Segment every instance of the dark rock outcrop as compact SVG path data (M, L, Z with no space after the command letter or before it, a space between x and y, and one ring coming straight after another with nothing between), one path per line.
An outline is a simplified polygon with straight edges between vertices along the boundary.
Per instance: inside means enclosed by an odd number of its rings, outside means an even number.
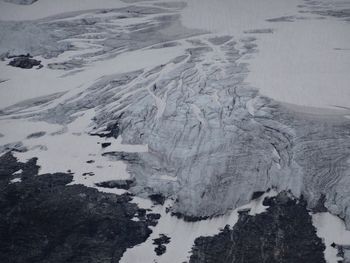
M38 1L39 0L4 0L5 2L9 2L14 4L23 5L30 5Z
M98 136L102 138L112 138L110 137L117 139L121 132L120 121L120 120L124 114L125 113L121 113L120 115L113 120L114 122L108 124L106 129L102 132L92 133L89 134L93 136Z
M134 152L122 152L112 151L110 152L106 152L101 155L103 156L107 156L111 158L113 158L113 160L120 161L124 161L130 163L139 163L140 161L140 159L138 153Z
M107 142L106 143L102 143L101 146L103 148L104 148L108 147L112 144Z
M129 194L117 195L102 193L94 189L79 185L66 185L72 181L72 175L61 173L38 175L38 168L35 158L25 163L19 163L10 152L0 157L0 257L2 263L53 262L72 262L76 263L83 262L118 262L125 250L145 241L152 232L148 226L157 224L158 214L145 214L136 221L131 219L139 216L139 209L136 204L130 203L132 198ZM22 173L15 175L21 177L22 182L10 184L10 180L15 176L11 174L22 169Z
M96 186L100 187L109 188L114 188L127 190L136 183L132 180L112 180L110 181L106 181L98 183L96 183Z
M161 234L160 233L159 238L153 239L153 244L156 245L157 245L155 249L154 250L158 256L159 256L165 253L166 252L166 248L165 244L169 244L171 239L171 238L165 235L166 234Z
M33 133L27 136L27 140L28 139L38 138L43 136L47 133L45 132L36 132L34 133Z
M17 67L25 69L30 69L34 67L35 66L39 66L40 69L42 67L41 62L41 61L33 59L28 53L27 55L23 55L11 57L12 59L9 63L10 66Z
M238 221L232 229L227 225L218 235L210 237L200 237L196 239L192 252L190 263L208 263L212 262L219 263L255 263L259 262L280 263L298 263L302 262L315 263L320 263L325 262L323 252L325 248L321 239L317 237L315 229L313 225L304 200L296 200L284 192L273 198L266 198L265 204L270 206L265 213L259 214L255 216L250 216L247 211L240 213Z
M157 223L160 218L160 214L152 213L150 213L146 215L146 221L149 225L154 226L156 226Z
M348 245L336 245L337 250L338 248L338 252L337 256L342 257L344 260L343 259L342 263L350 263L350 246Z
M152 202L156 205L163 205L165 201L165 199L166 199L164 195L160 194L152 194L148 196Z
M325 206L326 199L326 195L325 194L321 194L321 195L316 205L312 210L314 213L328 212L328 210Z
M257 199L262 196L265 192L263 191L258 191L254 192L252 196L252 200Z
M176 217L180 219L182 219L186 222L197 222L202 220L206 220L210 218L211 217L203 217L191 216L183 214L179 212L171 212L171 215Z

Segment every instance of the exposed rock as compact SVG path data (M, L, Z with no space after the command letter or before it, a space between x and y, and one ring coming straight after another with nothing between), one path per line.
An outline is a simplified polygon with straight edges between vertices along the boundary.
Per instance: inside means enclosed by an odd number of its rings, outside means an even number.
M20 152L25 152L27 151L27 147L24 146L22 142L15 142L11 143L0 146L0 153L9 152L7 151Z
M350 9L345 9L341 10L327 10L317 11L313 12L323 16L330 16L338 18L350 18Z
M347 2L338 2L334 5L330 6L326 1L304 1L304 5L300 6L298 6L301 10L298 12L316 14L322 16L321 18L330 17L336 18L341 20L350 21L350 11L349 6Z
M160 256L166 252L166 246L164 245L158 245L154 250L158 256Z
M117 138L119 136L120 132L120 127L119 120L122 116L124 114L122 114L116 119L114 124L109 124L106 130L108 133L107 132L105 136L108 138L110 137Z
M14 67L17 67L25 69L30 69L34 67L35 66L39 66L39 68L43 66L41 66L41 61L33 59L29 54L25 55L22 55L14 57L8 64Z
M56 70L64 70L66 71L81 68L83 67L84 63L82 60L72 59L74 60L67 61L60 63L50 63L46 66L48 66L48 68Z
M157 255L159 256L165 253L166 251L166 246L163 244L167 244L170 243L171 238L165 235L165 234L161 234L160 233L159 238L153 239L153 244L158 246L154 249Z
M136 163L140 161L140 159L138 153L128 152L106 152L101 155L106 156L107 156L114 159L114 160L119 161L125 161L129 163Z
M156 225L161 216L159 215L161 214L151 213L149 214L147 214L146 217L146 221L149 225L154 226Z
M8 2L21 5L30 5L38 1L39 0L5 0L3 1Z
M267 19L266 20L266 21L271 22L294 22L295 20L295 16L282 16L282 17Z
M85 176L92 176L96 175L92 172L86 172L81 175Z
M0 157L0 254L1 262L8 263L45 262L72 262L76 263L97 262L118 262L125 250L145 241L152 231L147 227L151 224L155 225L160 217L150 213L145 220L142 216L137 222L131 219L138 215L139 210L136 204L130 203L131 197L127 195L117 195L102 193L92 188L85 187L81 185L66 185L72 181L72 175L62 173L38 175L38 167L34 158L27 163L19 163L10 152ZM12 174L22 168L21 178L22 182L9 184Z
M116 139L117 138L118 138L120 131L119 122L118 124L118 119L120 119L123 114L122 114L116 119L114 123L110 123L108 124L106 129L101 132L93 132L89 134L93 136L98 136L102 138L110 138L112 137ZM108 146L107 144L106 148Z
M257 191L255 192L254 192L252 196L252 200L257 199L265 193L264 191Z
M9 180L12 174L21 169L22 169L23 165L23 164L17 162L17 159L9 152L7 153L6 153L0 157L0 182L5 182L3 181Z
M106 148L110 146L112 144L110 143L106 142L108 143L102 143L101 146L102 148Z
M146 209L140 208L139 208L137 212L138 217L143 218L146 216L146 211L147 213Z
M114 188L127 190L136 183L132 180L112 180L110 181L106 181L94 184L97 186L107 188Z
M326 199L326 195L325 194L321 194L321 195L315 207L312 208L312 211L315 213L328 212L327 208L325 206Z
M301 262L316 263L320 263L325 262L323 251L325 247L321 240L317 235L310 216L306 207L306 202L302 199L298 200L293 198L287 192L282 192L277 197L267 198L265 203L270 205L266 212L254 216L250 216L247 211L240 213L238 222L231 228L227 226L217 235L210 237L199 237L195 241L190 259L190 263L208 263L212 262L221 263L233 263L237 262L252 263L260 262L297 263Z
M270 34L274 32L274 30L270 28L265 28L267 29L257 29L244 31L245 34Z
M27 136L27 140L28 139L38 138L43 136L47 133L45 132L35 132L37 133L33 133Z
M2 153L10 151L24 152L28 150L27 149L23 144L22 142L14 142L12 143L11 143L0 146L0 153Z
M166 244L170 243L171 238L164 234L160 234L159 236L160 237L152 240L154 241L153 244L158 245L162 244Z
M203 220L206 220L210 218L209 216L204 217L202 216L203 217L197 216L192 216L183 214L179 212L171 212L172 217L173 216L176 216L177 218L182 219L187 222L195 222Z
M350 246L348 245L337 245L338 251L338 256L342 257L344 260L340 263L350 263Z
M160 194L152 194L148 196L154 204L159 205L163 205L165 201L165 199L166 199L164 195Z

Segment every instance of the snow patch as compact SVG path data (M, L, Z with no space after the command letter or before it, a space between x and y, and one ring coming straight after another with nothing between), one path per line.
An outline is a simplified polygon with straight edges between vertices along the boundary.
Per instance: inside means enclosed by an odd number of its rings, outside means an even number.
M14 175L18 175L22 173L24 171L21 169L12 174Z
M72 172L74 177L72 184L82 184L91 187L95 187L101 191L119 194L124 193L124 190L103 188L94 186L96 183L106 181L120 179L131 179L126 169L126 164L121 161L115 161L111 160L101 155L107 151L142 152L148 152L148 145L123 145L121 136L116 140L113 138L101 138L97 136L92 136L88 134L89 126L95 111L91 110L84 113L73 122L65 127L64 132L51 135L54 131L60 130L62 126L50 124L43 122L34 122L19 120L12 120L7 122L15 126L7 125L3 126L14 131L12 135L12 140L22 140L23 144L29 151L23 152L14 152L15 155L22 163L33 157L37 157L40 168L40 174L60 172ZM27 134L37 130L46 131L45 135L34 140L24 139ZM100 145L104 142L112 143L109 147L105 149Z
M15 178L11 180L10 179L10 183L18 183L22 182L22 179L20 178Z
M319 213L311 214L312 218L313 224L316 228L318 236L323 239L325 244L326 248L324 252L326 261L329 263L336 263L343 259L337 256L338 251L330 245L334 243L340 245L350 245L350 231L346 230L344 222L338 217L333 215L328 212Z

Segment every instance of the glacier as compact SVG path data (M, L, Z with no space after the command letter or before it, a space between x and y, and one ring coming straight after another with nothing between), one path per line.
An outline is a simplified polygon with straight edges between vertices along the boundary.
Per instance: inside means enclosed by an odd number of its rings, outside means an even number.
M217 24L205 21L199 15L191 20L188 10L209 8L207 1L200 7L198 1L183 2L163 1L103 1L107 8L100 8L93 3L80 10L70 7L60 13L49 12L47 16L38 13L38 17L26 17L40 10L40 0L30 5L18 8L28 8L29 13L19 11L18 19L0 21L0 95L0 152L14 151L14 155L22 161L37 156L42 173L53 173L63 168L73 173L73 184L81 184L114 193L125 193L119 189L103 189L95 184L105 181L120 179L134 180L135 184L128 190L142 200L153 194L161 194L167 198L168 212L179 216L207 220L216 220L251 202L254 193L272 190L277 192L290 191L296 197L304 197L310 210L322 206L345 222L346 228L350 229L350 123L348 83L346 69L348 54L338 46L350 38L348 33L338 43L321 45L310 59L316 64L311 80L301 74L310 64L300 65L300 70L291 74L290 67L296 68L303 57L294 60L290 49L298 38L289 41L286 35L302 25L331 23L330 31L339 26L339 32L348 26L350 15L345 12L348 3L339 2L329 4L325 1L297 1L285 5L277 4L280 8L257 14L252 23L233 24L241 17L235 18L225 28L219 18ZM42 62L43 68L26 70L8 66L10 57L28 53ZM332 74L319 73L326 58L336 53L326 69L339 62ZM291 43L278 50L268 45L273 40L278 43L279 38ZM315 59L321 50L327 50L331 45L334 49L321 60ZM242 9L253 6L255 1L238 2ZM328 91L317 90L323 79ZM285 55L292 63L278 64ZM319 78L310 88L300 88ZM1 6L18 7L6 1ZM312 50L311 42L301 51ZM338 82L333 81L340 75L346 76ZM168 213L157 211L165 217L171 217ZM112 145L102 149L102 142ZM302 96L301 103L297 105L298 96ZM328 99L328 92L336 94ZM218 9L226 6L220 2ZM343 57L337 61L340 51ZM326 104L340 101L336 105ZM327 240L328 251L331 242ZM46 0L41 4L50 5Z

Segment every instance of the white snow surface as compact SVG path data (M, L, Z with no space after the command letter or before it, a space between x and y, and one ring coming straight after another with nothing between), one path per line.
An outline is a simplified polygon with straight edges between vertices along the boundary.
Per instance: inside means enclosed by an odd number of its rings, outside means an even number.
M322 19L317 19L318 15L306 14L299 14L297 6L305 3L300 0L268 0L264 1L248 0L188 0L188 8L184 10L182 20L185 26L204 29L219 33L231 34L237 36L248 30L272 28L273 34L250 34L258 38L258 53L248 59L250 73L247 80L251 85L259 89L262 93L279 101L314 107L350 106L350 91L349 87L350 79L350 30L349 23L332 18ZM293 22L269 22L265 20L284 16L296 16L301 17ZM349 8L350 1L323 1L332 4L342 4L345 8Z
M350 28L348 23L331 19L323 20L300 20L290 23L279 25L275 32L269 36L258 38L258 45L259 53L249 61L249 68L251 72L248 76L247 80L253 87L258 87L263 94L280 101L301 105L316 107L330 108L336 106L350 107L350 91L349 87L350 79L350 51L337 50L337 48L349 48L350 38Z
M126 169L126 164L120 161L114 161L102 156L102 152L109 151L140 152L148 152L148 145L127 145L121 144L122 139L120 136L117 141L110 138L101 138L97 136L90 136L87 132L94 112L91 110L81 114L74 122L62 128L61 126L40 122L5 120L0 120L0 126L6 128L1 130L4 135L0 140L1 145L5 141L9 141L14 142L21 141L28 151L15 153L15 155L20 161L25 162L34 156L38 158L38 164L40 167L40 174L60 172L72 172L74 176L72 184L82 184L91 187L95 187L102 191L115 193L119 194L124 192L117 189L100 188L95 186L95 183L112 180L123 179L129 179L129 175ZM46 134L38 138L28 138L27 135L43 132ZM110 146L104 149L100 145L105 142L111 142ZM94 173L90 175L87 173ZM94 161L90 163L86 162Z
M85 10L105 8L117 8L125 6L125 4L118 0L82 0L62 0L58 1L46 0L41 0L29 5L19 5L13 4L8 2L0 1L0 20L9 20L14 21L29 20L38 19L67 12L71 12Z
M19 183L23 180L20 178L15 178L11 180L10 179L10 183Z
M337 256L337 248L331 247L332 243L339 245L350 245L350 231L346 230L345 224L340 218L333 215L327 212L319 213L312 214L313 225L316 227L318 236L323 239L325 244L326 248L324 252L327 263L336 263L343 259L343 258Z
M18 175L22 173L24 171L21 169L12 174L14 175Z

